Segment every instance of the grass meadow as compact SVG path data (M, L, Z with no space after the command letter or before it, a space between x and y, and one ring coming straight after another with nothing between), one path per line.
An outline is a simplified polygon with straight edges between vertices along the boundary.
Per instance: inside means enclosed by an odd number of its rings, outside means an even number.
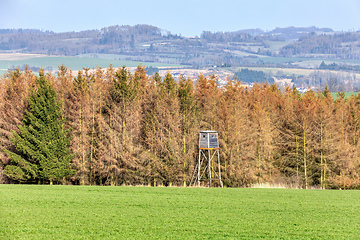
M90 56L84 55L79 57L65 56L51 56L36 54L0 54L0 76L8 69L13 67L17 67L26 64L30 66L41 67L45 68L50 67L55 71L58 70L58 66L61 66L62 64L72 70L80 70L84 67L93 68L101 67L102 68L108 68L111 63L115 67L121 67L125 65L127 67L136 67L141 64L144 66L165 67L175 67L179 65L177 65L158 63L151 63L134 61L118 60L117 56L108 56L108 58L100 56L102 58L93 58L89 55Z
M0 239L252 239L257 238L274 239L355 239L359 237L360 231L360 191L344 191L283 189L195 188L134 187L71 186L17 185L0 185Z

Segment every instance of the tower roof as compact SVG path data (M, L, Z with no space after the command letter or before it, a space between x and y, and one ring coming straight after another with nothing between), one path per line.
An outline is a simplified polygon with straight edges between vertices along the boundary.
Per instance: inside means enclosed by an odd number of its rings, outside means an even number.
M217 131L210 130L207 130L203 131L198 131L201 133L217 133Z

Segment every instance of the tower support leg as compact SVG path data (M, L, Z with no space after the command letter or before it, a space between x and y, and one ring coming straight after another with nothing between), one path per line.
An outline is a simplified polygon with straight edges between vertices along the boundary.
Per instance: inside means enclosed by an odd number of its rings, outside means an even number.
M210 150L206 150L208 151L208 160L209 176L209 187L212 187L212 170L211 161L211 157Z
M198 181L198 187L200 187L200 176L201 162L201 151L203 150L199 149L199 153L198 164L198 173L197 177Z
M219 176L219 182L221 187L223 188L223 183L221 177L221 169L220 160L219 151L217 148L216 152L217 151L218 160L218 164Z
M213 153L211 150L213 149L199 149L199 153L197 165L195 168L193 176L191 181L190 184L191 185L195 186L197 182L198 187L201 187L201 182L202 178L205 182L204 183L205 186L207 181L208 181L209 185L207 186L212 187L213 185L213 181L219 181L219 186L223 187L223 183L221 177L221 173L220 156L219 151L218 149L214 149ZM212 166L212 160L216 161L215 155L217 155L217 159L218 163L214 162L214 166ZM217 167L218 169L215 168Z

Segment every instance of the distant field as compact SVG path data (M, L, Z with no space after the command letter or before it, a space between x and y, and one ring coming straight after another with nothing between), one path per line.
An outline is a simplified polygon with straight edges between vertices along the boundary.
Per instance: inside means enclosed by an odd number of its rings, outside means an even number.
M340 73L337 71L312 69L292 68L282 68L264 67L237 67L233 68L230 68L228 69L234 72L238 71L241 69L247 68L250 70L267 72L268 73L276 74L278 71L282 71L283 73L287 75L291 75L293 74L297 76L307 76L314 72L315 71L323 72L327 72L327 71L335 73ZM360 78L360 74L356 73L355 74L357 78Z
M111 64L115 67L120 67L125 65L127 67L136 67L142 63L143 66L166 67L175 67L179 65L157 63L153 63L119 60L114 55L106 57L98 58L93 58L89 56L74 57L58 56L51 56L35 54L0 54L0 74L4 74L5 70L14 67L22 66L24 63L30 66L41 67L45 68L50 66L53 70L57 70L59 66L63 64L70 69L74 70L78 70L84 67L93 68L101 67L102 68L107 68Z
M252 239L256 238L297 239L355 239L359 237L360 221L360 191L352 191L302 190L288 189L259 189L179 188L71 186L9 185L0 185L0 239L163 239Z
M278 51L283 47L289 44L289 42L283 41L285 42L281 41L274 41L266 40L268 41L264 41L269 45L269 50L272 51Z
M257 63L257 62L261 61L266 64L283 64L290 63L294 65L298 66L302 68L311 68L311 70L317 69L320 65L323 60L326 64L336 63L339 64L356 65L360 65L360 60L345 60L341 59L321 58L316 58L294 57L274 57L256 54L253 54L242 51L230 51L233 53L238 56L243 57L249 57L248 60L253 63Z
M345 92L345 98L347 98L354 95L358 95L358 92ZM331 94L334 99L336 99L338 96L336 92L332 92Z
M282 71L285 74L290 75L294 74L298 76L302 75L307 76L311 73L315 72L314 71L313 69L305 69L287 68L281 68L263 67L238 67L233 70L235 72L241 69L247 68L250 70L258 71L271 72L272 74L276 74L278 71Z

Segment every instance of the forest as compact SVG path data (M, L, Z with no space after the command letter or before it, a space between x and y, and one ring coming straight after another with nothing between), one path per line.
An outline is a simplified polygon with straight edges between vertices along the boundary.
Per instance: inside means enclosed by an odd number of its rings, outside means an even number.
M198 150L198 131L203 130L216 130L219 134L221 169L224 185L228 187L249 187L254 184L269 183L281 183L288 187L309 188L360 189L360 97L356 95L346 98L342 91L335 100L326 87L322 92L309 91L300 95L296 88L287 87L282 91L274 84L256 84L251 88L244 87L239 78L228 79L227 84L221 87L216 76L200 76L196 79L181 77L177 80L169 73L162 77L156 73L152 75L147 74L145 67L140 65L133 73L128 68L84 69L76 73L60 65L57 75L48 74L41 70L37 76L30 69L8 71L0 80L0 182L5 183L74 184L81 185L121 185L188 186L195 167Z

